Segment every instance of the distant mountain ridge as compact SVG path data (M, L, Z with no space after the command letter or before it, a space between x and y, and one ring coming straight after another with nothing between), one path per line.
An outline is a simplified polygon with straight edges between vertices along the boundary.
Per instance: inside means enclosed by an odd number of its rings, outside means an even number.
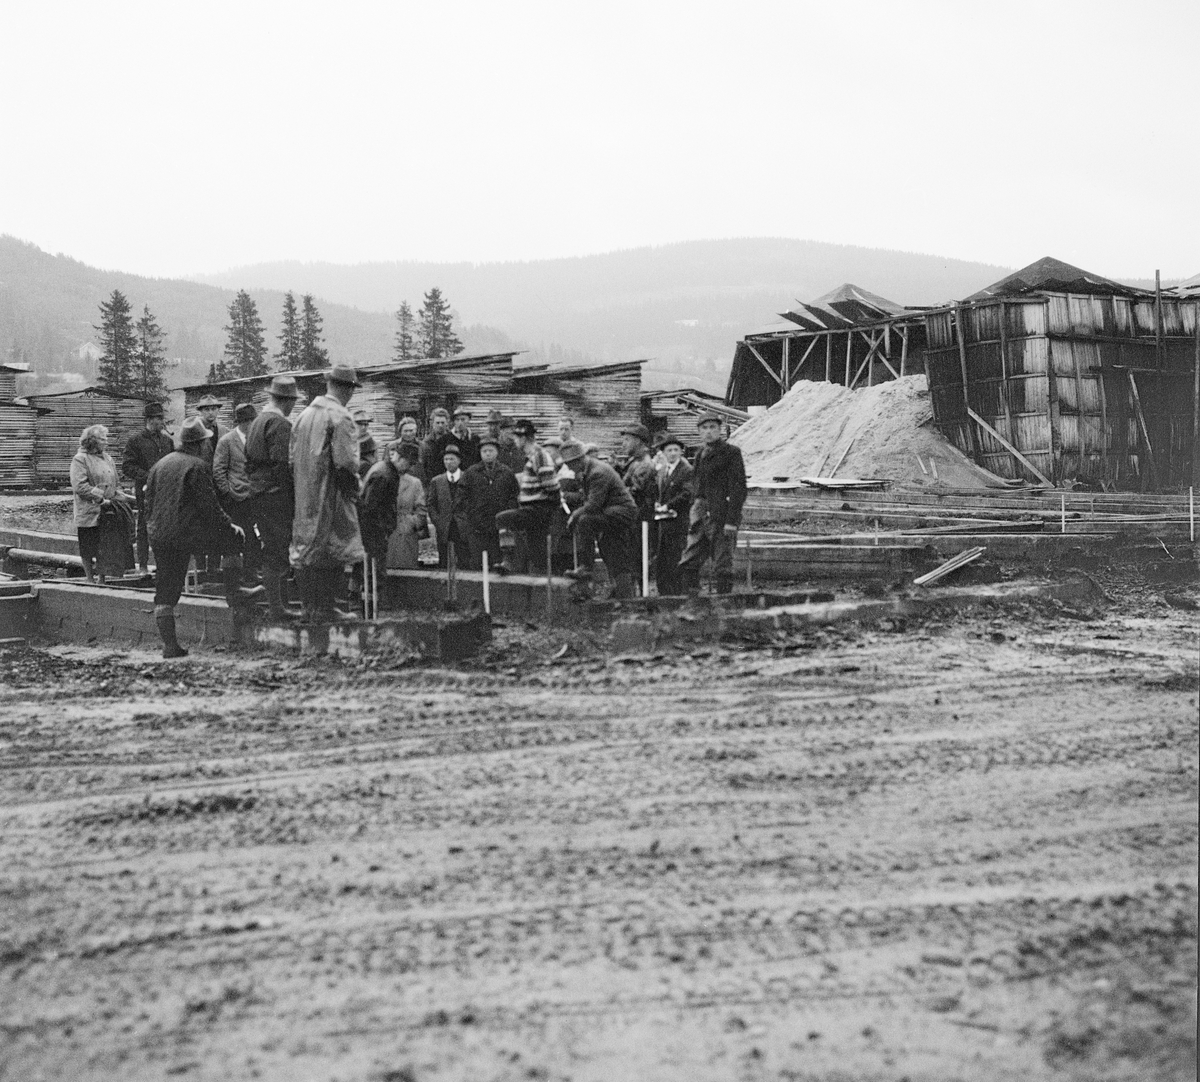
M266 263L188 279L159 279L94 268L11 237L0 235L0 358L29 362L37 372L88 372L75 355L81 344L95 339L99 304L115 287L125 293L137 314L146 303L167 332L168 354L183 361L167 375L173 385L200 381L224 346L228 307L236 290L245 287L256 300L272 353L275 349L284 291L315 294L332 358L362 364L390 360L396 307L405 299L418 309L423 293L436 284L454 306L468 351L529 349L528 360L577 363L652 358L644 371L647 386L692 384L720 394L736 340L772 321L796 300L809 300L848 280L897 302L931 304L966 295L1003 276L1010 268L916 254L784 239L698 241L574 258L512 263L376 263L347 266L324 263Z

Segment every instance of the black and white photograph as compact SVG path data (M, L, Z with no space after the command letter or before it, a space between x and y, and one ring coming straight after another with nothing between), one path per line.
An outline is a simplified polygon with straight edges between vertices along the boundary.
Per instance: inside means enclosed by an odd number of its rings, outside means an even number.
M804 0L556 2L0 1L0 1082L1192 1082L1196 1078L1200 800L1200 105L1198 0Z

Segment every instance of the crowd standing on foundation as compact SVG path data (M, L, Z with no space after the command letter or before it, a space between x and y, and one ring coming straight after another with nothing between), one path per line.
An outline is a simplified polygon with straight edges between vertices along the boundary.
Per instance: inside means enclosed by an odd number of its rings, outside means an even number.
M371 434L369 410L348 408L360 383L352 366L336 365L324 374L326 389L293 418L298 391L292 376L274 376L261 412L249 401L234 404L234 427L226 431L217 422L221 402L207 395L181 429L178 448L165 430L162 406L147 404L144 430L128 440L120 471L133 485L132 495L122 491L103 425L84 430L71 470L80 551L88 578L121 575L134 562L148 574L150 549L155 553L155 617L167 658L186 655L176 638L175 611L193 564L200 579L221 582L236 624L250 620L257 600L265 600L270 622L331 622L355 618L357 611L342 607L370 590L380 571L419 568L420 540L432 536L441 569L566 575L578 600L593 596L597 550L614 598L633 598L639 589L643 537L648 545L650 577L660 595L697 591L706 561L718 594L732 591L733 557L747 488L741 452L726 441L721 417L710 414L698 418L699 448L689 463L682 440L667 434L658 444L642 424L623 429L620 473L595 446L576 440L572 418L563 417L556 433L540 437L534 423L491 411L477 436L469 410L433 409L423 440L416 417L401 417L393 439L380 450Z

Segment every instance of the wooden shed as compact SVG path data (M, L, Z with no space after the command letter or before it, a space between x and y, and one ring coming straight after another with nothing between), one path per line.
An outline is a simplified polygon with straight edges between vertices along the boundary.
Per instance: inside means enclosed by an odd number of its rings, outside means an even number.
M77 391L28 396L28 402L40 415L36 422L33 446L34 480L37 484L54 486L68 484L70 463L79 447L79 438L84 428L94 424L104 424L109 430L109 452L120 468L121 454L127 439L144 427L144 399L93 386Z
M945 435L979 464L998 475L1056 484L1075 479L1105 488L1164 490L1188 486L1193 466L1200 353L1199 297L1171 296L1132 288L1046 257L957 304L926 313L926 367L936 424Z
M850 387L869 386L921 370L925 342L924 309L905 307L848 282L810 303L800 303L781 315L781 322L745 337L736 348L725 399L727 405L744 410L750 406L773 406L799 379L834 382Z
M644 359L591 366L544 368L515 372L511 393L518 395L531 394L560 402L559 414L573 418L576 436L584 442L596 444L602 451L614 454L619 450L622 428L641 423L641 371Z

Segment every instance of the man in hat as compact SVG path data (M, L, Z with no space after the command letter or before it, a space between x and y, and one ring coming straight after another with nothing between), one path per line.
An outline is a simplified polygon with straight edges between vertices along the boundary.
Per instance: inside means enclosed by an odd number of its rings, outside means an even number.
M482 552L488 553L490 567L495 568L502 560L496 517L500 512L517 509L519 488L514 472L498 460L500 441L489 433L481 438L479 447L481 460L465 471L468 517L470 527L471 567L482 567Z
M163 406L156 402L149 402L144 409L145 429L128 438L122 458L122 474L133 481L137 507L136 550L138 569L143 574L148 573L149 543L144 498L144 489L149 472L156 462L174 450L174 442L164 431L165 423Z
M460 448L461 469L466 470L480 461L478 438L473 435L471 429L472 412L460 405L453 412L453 423L451 431L455 444Z
M611 466L591 457L581 443L570 439L559 448L562 459L574 472L580 484L582 503L567 518L567 527L575 530L581 562L580 567L565 573L586 589L592 578L591 556L597 542L614 588L612 596L623 599L634 596L633 576L632 535L638 514L636 505L621 478Z
M183 590L192 555L218 550L222 555L226 600L234 614L235 631L244 616L246 606L264 592L261 588L247 589L240 587L242 531L221 508L211 471L204 459L204 446L212 434L198 417L187 419L181 431L181 449L165 455L150 470L144 490L150 540L156 554L155 619L164 647L164 658L184 657L188 652L178 644L174 611Z
M359 471L360 480L364 478L369 470L377 461L377 447L370 428L374 418L368 409L360 407L354 411L353 415L356 426L360 460Z
M527 553L523 562L533 573L545 573L546 541L554 513L560 502L560 493L555 462L550 454L536 442L536 428L529 420L523 419L516 422L513 430L525 460L518 475L518 505L516 510L506 510L496 516L497 527L501 534L501 544L509 550L496 569L503 574L517 569L518 562L511 550L515 534L525 538Z
M211 434L209 438L204 442L203 453L207 463L211 466L214 460L216 446L221 436L225 435L225 431L218 423L218 418L221 406L221 401L211 394L205 394L197 404L197 414Z
M313 399L299 417L292 432L291 455L295 493L295 508L289 557L300 586L302 600L309 617L316 622L353 619L355 615L337 610L336 601L347 565L361 564L365 556L358 524L356 503L359 493L357 429L347 405L359 383L353 367L335 364L325 375L326 393Z
M456 440L450 431L450 414L445 408L437 407L429 414L429 432L421 444L421 465L427 487L432 478L443 471L443 458L446 446Z
M495 434L499 441L499 451L498 460L512 470L515 476L525 466L526 456L514 432L515 421L510 416L501 415L497 423L497 430Z
M294 490L289 458L292 424L289 418L298 396L295 380L292 376L278 375L273 378L268 391L268 403L248 427L245 450L249 494L246 511L257 531L261 544L261 564L271 620L279 621L291 618L286 606L286 584L289 568L289 551L294 513Z
M245 451L247 432L258 414L252 403L244 402L234 406L235 426L218 441L213 463L213 479L224 509L234 523L242 529L245 536L243 552L243 571L248 580L256 580L261 562L261 546L255 532L253 518L248 507L250 490Z
M656 587L660 596L676 595L684 591L678 575L678 564L684 550L687 538L690 505L692 501L693 469L683 456L683 444L679 438L668 434L658 446L665 461L658 468L656 479L655 515L658 527L658 536L654 562Z
M679 581L690 592L698 591L702 564L711 557L713 578L718 594L732 593L733 575L733 555L747 491L745 468L740 450L722 437L723 421L717 414L705 414L698 420L698 428L703 444L694 462L694 499L690 509L687 544L679 565Z
M461 464L461 454L458 445L451 443L446 446L443 458L445 470L430 481L426 510L436 532L439 567L446 568L448 564L449 545L454 544L456 566L465 567L472 566L470 541L471 527L468 511L468 495Z
M650 451L651 436L645 425L635 424L621 430L622 439L621 454L626 463L622 479L637 507L639 522L648 522L648 553L652 556L657 548L657 527L655 511L657 488L657 469ZM641 538L639 525L634 540L635 550L640 549Z

